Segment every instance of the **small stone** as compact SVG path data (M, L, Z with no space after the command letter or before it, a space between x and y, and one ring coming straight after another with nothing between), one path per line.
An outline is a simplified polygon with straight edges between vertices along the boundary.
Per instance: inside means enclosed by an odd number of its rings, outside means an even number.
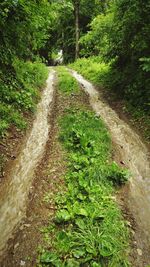
M139 256L142 256L142 250L141 249L137 249L137 252Z
M14 249L15 249L19 247L19 243L17 243L14 245Z
M21 225L19 229L22 231L24 229L24 225Z
M24 224L24 227L28 227L28 228L32 225L30 224Z
M135 231L132 229L130 230L133 236L135 236Z
M21 260L20 262L20 266L25 266L26 262Z
M131 222L127 221L127 225L130 227L132 227Z

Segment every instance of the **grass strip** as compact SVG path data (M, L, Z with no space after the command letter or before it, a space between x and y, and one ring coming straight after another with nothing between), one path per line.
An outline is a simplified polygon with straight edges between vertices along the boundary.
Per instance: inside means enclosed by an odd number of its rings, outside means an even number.
M59 67L57 67L58 75L59 84L59 88L60 92L65 93L63 94L70 95L72 93L78 93L79 91L79 87L77 82L76 79L71 76L71 74L69 74L67 69L65 67L61 66Z
M113 267L125 267L130 266L128 259L129 248L128 241L128 230L119 208L115 200L115 187L127 181L128 177L127 171L121 169L113 162L111 162L111 142L110 137L106 128L102 121L92 112L74 108L65 111L64 115L60 121L60 132L59 139L67 152L68 164L68 170L65 176L66 191L61 192L55 196L56 209L57 209L53 223L45 229L46 234L51 238L51 245L49 249L43 249L40 258L40 266L74 267L79 266L83 266L102 267L106 266Z

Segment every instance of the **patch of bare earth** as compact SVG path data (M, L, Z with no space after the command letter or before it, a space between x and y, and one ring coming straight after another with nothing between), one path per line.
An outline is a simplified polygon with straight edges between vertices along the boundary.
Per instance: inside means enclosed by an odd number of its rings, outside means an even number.
M24 141L24 139L26 135L26 131L24 132L20 130L19 130L14 126L12 125L9 130L7 134L0 142L0 184L5 183L5 177L7 177L9 172L10 167L12 164L14 160L19 154L21 145ZM34 116L28 113L29 114L25 114L26 121L28 122L28 127L27 132L32 126L32 121L33 123Z
M73 106L77 107L84 106L89 109L88 97L82 92L79 94L73 94L69 97L61 95L58 91L55 97L55 102L52 113L49 118L51 127L49 134L49 139L47 143L45 153L42 160L36 170L35 175L32 186L30 191L29 198L26 215L25 219L21 223L13 237L9 242L8 248L6 252L3 257L0 267L17 267L22 266L31 267L35 266L38 256L38 250L40 246L45 244L41 230L45 226L47 226L52 223L54 216L55 210L54 197L53 197L56 193L64 188L64 182L63 178L66 168L67 163L65 154L58 139L59 130L58 123L59 117L63 115L66 108Z

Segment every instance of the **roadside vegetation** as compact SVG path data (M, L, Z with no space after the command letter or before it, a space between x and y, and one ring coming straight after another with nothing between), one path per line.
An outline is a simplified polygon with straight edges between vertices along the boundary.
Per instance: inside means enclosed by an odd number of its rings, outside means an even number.
M0 148L1 152L0 161L0 176L3 175L3 167L6 161L13 156L13 152L11 151L16 135L21 137L21 131L27 128L27 121L30 120L35 109L40 96L40 89L45 85L46 79L48 76L48 71L46 67L42 62L40 55L40 49L45 44L48 28L51 22L50 15L49 2L41 0L39 3L32 1L0 1L0 36L1 34L0 43ZM11 137L9 141L9 136Z
M46 236L47 244L41 249L40 262L38 266L66 266L70 267L81 266L119 266L130 266L128 261L129 247L129 235L126 221L122 217L121 212L115 200L115 190L127 181L129 176L127 171L118 167L116 163L111 160L111 141L107 130L103 122L92 111L88 111L83 107L81 108L73 107L66 110L64 114L59 120L60 133L59 134L59 139L67 154L67 170L64 178L65 182L65 188L60 189L58 194L54 196L56 212L53 221L53 223L42 229L44 240ZM76 92L76 85L73 78L64 69L59 75L58 88L67 96ZM72 80L72 83L66 83L66 89L62 91L61 84L67 79ZM51 203L51 199L47 200Z
M9 139L9 133L11 129L14 129L14 135L16 131L22 131L26 129L28 125L28 120L32 115L36 108L36 104L40 98L40 91L43 86L45 86L46 80L48 76L48 70L45 65L40 62L36 62L32 63L31 61L26 62L16 59L13 64L14 71L4 74L0 78L0 144L6 148L4 151L1 151L0 162L0 176L2 175L4 166L7 159L8 154L7 150L7 146L10 147L7 143L7 136Z
M0 105L0 115L1 119L0 130L0 137L4 137L12 123L18 128L22 129L26 128L27 124L24 118L24 113L28 111L34 111L36 103L40 96L39 89L45 85L46 79L48 75L48 71L45 65L39 62L35 62L33 63L29 61L25 62L19 60L15 60L13 64L14 69L16 74L11 73L2 77L0 81L0 96L1 100Z
M39 5L38 3L31 1L1 1L0 6L0 32L1 36L0 45L0 115L1 119L0 126L0 138L4 137L12 123L20 129L24 129L26 127L26 123L23 117L23 113L27 111L33 111L39 95L38 91L45 83L48 72L45 66L41 63L41 59L39 57L39 51L45 42L47 32L47 28L44 27L50 24L50 19L46 17L50 14L50 6L47 2L42 0ZM41 27L44 30L40 31Z
M123 100L125 108L133 117L133 120L139 124L139 128L143 130L144 129L146 139L149 140L150 122L150 92L149 88L150 80L150 62L149 43L150 39L148 33L150 29L150 19L149 15L150 11L150 7L148 1L144 1L142 4L138 0L130 2L125 0L118 1L110 1L105 13L95 16L89 25L90 29L87 33L81 36L80 41L80 58L71 66L83 75L97 85L100 85L110 92L113 92L116 98Z
M112 63L110 62L104 62L104 61L101 57L97 57L93 56L95 57L83 58L79 59L73 63L69 65L69 67L75 70L79 73L81 74L99 88L105 90L105 95L111 97L113 101L122 101L122 108L123 112L128 112L131 116L132 123L137 125L139 129L143 131L145 138L149 143L150 139L150 134L149 136L150 128L150 116L149 109L144 107L145 104L144 99L142 105L134 104L132 102L132 98L130 99L128 95L124 97L121 93L123 92L119 92L112 88L111 82L113 78L111 74L112 68Z

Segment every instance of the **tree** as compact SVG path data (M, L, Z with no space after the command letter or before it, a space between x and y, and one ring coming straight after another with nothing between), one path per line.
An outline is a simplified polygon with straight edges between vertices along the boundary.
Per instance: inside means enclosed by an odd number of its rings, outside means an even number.
M11 1L6 1L2 0L0 4L0 33L1 37L0 44L0 64L4 66L11 65L14 57L18 57L26 60L33 57L45 43L48 37L47 33L52 19L51 13L50 6L49 2L47 0L35 1L30 0L26 1L25 0Z
M79 56L79 36L80 38L79 33L80 29L79 28L79 10L80 2L81 1L77 0L72 1L74 2L74 6L75 18L75 29L76 37L75 52L75 58L76 60Z

